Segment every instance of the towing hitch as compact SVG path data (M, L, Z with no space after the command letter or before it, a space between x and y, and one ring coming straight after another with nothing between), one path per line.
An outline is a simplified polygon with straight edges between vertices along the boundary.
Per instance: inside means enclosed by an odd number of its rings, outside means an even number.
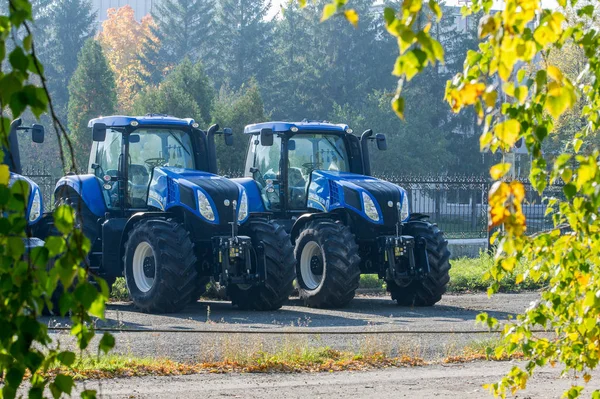
M424 238L415 239L413 236L400 235L402 236L385 236L379 238L379 246L382 256L381 263L386 266L386 279L392 280L413 279L421 279L428 275L430 271L430 267L427 254L427 244Z
M215 265L214 271L215 275L215 280L222 284L250 284L263 283L266 279L266 258L263 243L253 248L250 237L244 236L235 236L233 237L213 237L213 250ZM256 266L253 271L253 256Z

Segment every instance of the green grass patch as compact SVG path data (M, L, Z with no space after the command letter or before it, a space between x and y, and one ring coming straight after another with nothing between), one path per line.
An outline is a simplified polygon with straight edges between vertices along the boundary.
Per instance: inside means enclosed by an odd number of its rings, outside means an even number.
M451 260L450 281L448 288L448 292L477 292L486 291L490 284L490 281L484 278L486 274L491 268L493 264L493 259L491 255L482 252L479 258L463 258ZM507 276L500 281L500 292L516 292L524 290L534 290L544 287L544 282L536 282L529 278L527 278L519 284L515 284L516 275L523 272L527 269L528 265L524 263L519 263L512 274Z
M360 278L359 288L364 289L379 289L385 292L385 282L379 278L377 274L363 274Z

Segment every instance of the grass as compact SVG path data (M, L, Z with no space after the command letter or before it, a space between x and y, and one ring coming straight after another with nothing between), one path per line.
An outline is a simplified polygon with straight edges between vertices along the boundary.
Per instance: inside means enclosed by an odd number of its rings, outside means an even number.
M458 350L451 348L445 356L433 361L425 361L414 346L403 350L398 345L390 345L389 339L379 339L366 336L359 346L361 349L342 351L327 347L312 347L302 338L290 338L270 349L265 348L262 344L257 346L240 337L213 343L213 351L207 346L200 347L200 354L197 360L192 362L176 362L165 357L145 358L116 354L103 355L98 357L85 355L77 360L72 367L57 365L49 369L46 375L52 377L60 373L72 376L78 380L150 376L185 375L203 373L227 373L231 372L252 373L303 373L349 371L360 371L394 367L407 367L424 366L429 364L470 362L476 360L509 360L522 358L522 354L501 357L487 356L502 342L497 338L475 341Z

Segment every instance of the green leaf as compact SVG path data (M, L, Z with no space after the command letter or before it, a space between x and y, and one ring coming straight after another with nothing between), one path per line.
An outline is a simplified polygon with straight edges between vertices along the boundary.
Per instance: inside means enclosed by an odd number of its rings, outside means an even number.
M25 53L21 47L17 47L9 54L9 60L13 68L20 71L25 72L27 71L29 65L29 61L28 57Z
M442 18L442 12L441 8L436 0L430 0L429 3L429 7L434 14L435 14L438 21Z
M75 363L76 357L75 353L70 351L66 351L59 353L57 356L57 360L64 365L68 367Z
M115 344L115 337L110 334L106 332L105 332L99 343L99 351L103 351L101 352L107 353L112 349L114 348Z
M66 205L62 205L57 207L53 214L54 218L54 223L56 227L60 232L64 234L68 234L73 229L74 219L74 214L73 210L70 206Z
M98 393L94 390L86 390L82 392L81 393L81 399L96 399L96 393Z
M396 12L393 8L387 7L385 7L384 10L384 19L386 23L386 25L390 25L395 21L396 17L395 18Z
M404 98L399 95L396 95L392 101L392 108L396 114L399 118L404 119L404 112L405 102Z
M73 387L75 385L72 377L61 374L58 374L50 385L50 389L55 399L59 399L63 393L70 395Z

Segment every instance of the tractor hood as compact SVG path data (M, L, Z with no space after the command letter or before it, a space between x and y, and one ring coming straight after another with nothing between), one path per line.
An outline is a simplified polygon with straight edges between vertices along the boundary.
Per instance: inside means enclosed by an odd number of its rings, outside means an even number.
M22 175L10 172L10 176L9 185L11 188L17 181L21 181L26 183L29 188L29 195L26 214L27 221L29 225L33 225L40 220L43 212L42 196L39 187L35 182L28 178Z
M400 208L407 199L405 190L396 184L368 176L345 172L325 171L312 171L311 184L309 188L308 205L317 209L330 211L339 208L349 208L374 223L391 226L396 224L401 218ZM379 218L375 220L369 216L364 203L370 199L378 213ZM408 217L402 217L404 221Z
M195 214L203 221L215 225L230 226L230 223L236 220L242 224L248 217L247 196L245 190L241 185L230 180L210 173L189 169L169 167L155 167L148 195L148 205L163 210L168 210L175 207L183 207Z

